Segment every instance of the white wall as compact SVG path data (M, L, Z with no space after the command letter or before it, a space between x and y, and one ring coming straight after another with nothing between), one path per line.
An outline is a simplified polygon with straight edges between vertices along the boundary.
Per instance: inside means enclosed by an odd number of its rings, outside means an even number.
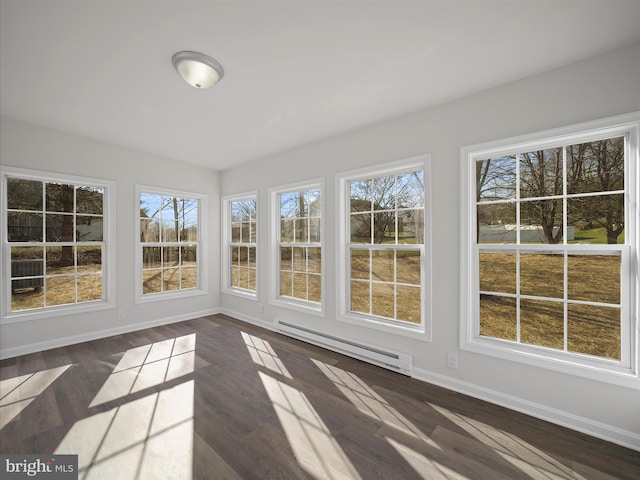
M84 314L58 316L40 320L25 320L0 326L0 353L5 357L137 329L155 324L190 318L214 311L219 304L219 174L213 171L175 162L169 159L146 153L36 126L2 117L0 121L0 164L10 166L109 180L116 183L116 308ZM208 216L205 220L205 234L207 241L207 258L208 294L181 300L167 300L135 305L134 232L136 209L135 184L206 194L208 198ZM119 320L118 311L124 312L125 320Z
M460 150L462 146L509 137L640 110L640 44L632 46L432 108L313 144L224 172L221 185L223 195L254 190L259 191L259 297L257 302L222 294L222 308L244 319L272 326L279 320L294 322L311 328L413 354L415 376L484 398L640 449L640 382L636 388L626 388L458 350L460 286ZM433 278L438 280L432 285L433 341L423 342L366 329L336 320L336 247L336 206L335 175L340 172L415 156L429 152L432 157L432 198L436 200L433 212ZM321 318L268 305L267 291L273 272L268 272L268 188L319 177L325 177L326 250L326 318ZM446 352L458 352L460 360L459 371L446 368Z

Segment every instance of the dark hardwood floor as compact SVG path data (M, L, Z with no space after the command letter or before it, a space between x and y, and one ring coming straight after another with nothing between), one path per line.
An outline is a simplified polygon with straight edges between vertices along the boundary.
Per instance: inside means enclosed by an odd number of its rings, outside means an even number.
M80 478L136 479L440 479L583 479L640 478L640 453L330 352L221 315L217 315L1 361L0 453L79 454Z

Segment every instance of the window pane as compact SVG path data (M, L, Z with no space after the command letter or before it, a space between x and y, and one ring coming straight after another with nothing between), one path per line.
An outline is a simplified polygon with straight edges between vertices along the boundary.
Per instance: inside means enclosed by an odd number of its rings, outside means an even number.
M12 298L12 311L13 309L13 304L20 305L20 309L31 308L40 308L44 297L36 299L34 295L40 293L44 284L43 275L43 247L13 247L11 250L11 275L15 280L11 282L13 295L14 294L19 296Z
M516 254L513 252L479 252L479 265L480 291L516 294Z
M321 242L321 218L310 218L309 221L309 241L317 243Z
M378 244L387 243L396 244L396 211L390 212L374 213L374 243Z
M321 190L317 189L308 190L304 193L305 199L305 203L307 207L307 215L310 217L320 217L322 212Z
M76 213L103 215L103 205L104 189L100 188L83 186L80 185L76 187Z
M281 218L286 219L294 219L300 215L300 200L299 193L295 192L290 193L286 193L280 194L280 214Z
M150 268L161 268L161 247L143 247L143 268L147 269Z
M241 224L239 223L233 223L231 227L231 242L235 243L239 243L241 240Z
M321 301L321 275L317 274L308 274L308 290L309 288L308 296L308 300L320 303Z
M185 246L181 247L181 265L186 266L195 267L197 264L197 247L194 245Z
M197 221L195 222L190 221L186 221L181 224L180 235L180 242L196 242L198 239L198 232Z
M564 349L564 304L561 302L551 302L522 299L520 305L521 305L520 318L520 328L521 342L546 347L560 349Z
M292 248L286 247L280 247L280 271L289 271L293 270L293 265L292 260L293 256L293 252Z
M370 212L372 209L372 180L363 180L365 181L349 182L350 194L350 212Z
M180 250L179 247L175 247L163 247L163 267L176 266L180 266L180 259L179 254Z
M42 211L43 207L43 182L39 181L14 178L7 178L7 208L21 210Z
M14 312L33 309L44 308L44 291L42 288L44 281L42 277L38 278L14 280L11 283L12 288L11 303L11 311Z
M307 249L308 261L308 270L310 273L314 273L321 274L321 259L322 253L321 248L317 247L310 247Z
M77 271L85 273L92 272L102 272L102 246L76 246L77 256Z
M373 206L374 210L392 210L397 208L396 199L396 176L384 176L373 179Z
M394 318L395 316L394 307L395 309L394 284L378 283L372 283L372 314L378 316L389 318Z
M88 216L76 216L76 240L83 242L96 241L100 242L103 241L103 221L102 217Z
M548 200L538 200L522 202L521 207L520 238L520 243L557 244L561 244L563 239L563 230L562 232L563 203L562 199L550 199Z
M141 234L141 242L159 242L160 229L159 218L142 218L140 222Z
M569 194L611 191L624 189L624 137L609 139L573 145L566 148L567 156L568 183L567 188Z
M46 277L45 282L45 300L47 306L53 306L76 303L76 288L75 275L65 275L63 276Z
M169 291L178 290L180 287L180 269L176 268L168 268L162 270L163 284L163 291Z
M143 294L159 293L162 291L161 288L162 284L161 281L162 275L161 270L148 270L150 271L143 270Z
M294 242L294 232L295 220L281 220L280 237L280 242Z
M247 247L247 262L248 266L255 269L256 267L256 247Z
M256 290L256 270L255 268L251 268L247 270L248 280L248 289L254 291Z
M527 295L564 299L564 254L561 252L521 252L520 259L520 294Z
M230 285L233 287L239 288L240 286L240 276L239 272L240 268L236 266L232 266L231 269L231 274Z
M73 274L75 273L75 248L72 246L51 246L46 248L46 275Z
M517 341L516 310L516 298L480 294L480 335L490 337L514 341Z
M620 336L621 332L620 325L620 310L616 308L602 307L579 304L568 304L568 325L567 338L569 351L619 360L621 356L620 349Z
M369 314L370 312L370 283L365 281L351 281L351 311Z
M78 303L83 302L98 301L102 300L102 274L97 274L81 275L77 277L78 298L77 299Z
M293 273L293 297L305 300L307 299L307 275L300 273Z
M38 242L43 242L43 218L42 214L36 213L27 213L7 212L8 230L8 238L9 242L29 242L33 241Z
M165 242L177 242L178 240L177 235L176 222L167 220L162 220L161 226L162 226L160 241Z
M257 222L255 221L251 221L250 224L250 235L249 242L252 243L256 243L257 239Z
M502 156L476 162L476 197L478 201L503 200L515 198L516 190L516 164L514 156Z
M398 208L409 208L424 207L424 171L417 171L399 175L397 178L397 186Z
M306 247L294 247L293 250L293 270L296 272L306 272L307 269L306 264Z
M293 274L289 271L282 271L280 274L280 296L293 296Z
M161 196L156 194L142 193L140 195L140 213L141 217L151 218L158 217L160 213L161 209Z
M74 242L74 215L45 214L46 226L46 242Z
M370 252L367 250L351 250L351 278L357 279L361 279L370 280Z
M308 224L309 220L305 218L306 219L297 219L294 221L295 229L295 242L304 243L309 242L309 236L308 238L309 230Z
M478 243L516 243L516 205L511 203L502 203L500 204L477 205L477 233Z
M395 274L395 252L392 250L373 250L371 254L372 264L372 279L377 281L394 282Z
M182 289L190 288L197 288L198 284L197 268L193 267L189 267L185 268L182 268L181 271Z
M74 185L54 183L46 183L45 188L46 201L45 208L47 212L55 212L74 213L74 193L75 189Z
M371 243L371 238L372 216L369 212L365 214L352 214L350 217L350 239L351 243Z
M397 298L397 304L396 308L397 312L397 319L418 324L421 322L421 291L420 287L415 287L398 285L396 286Z
M415 285L421 285L421 255L420 251L396 251L396 281L399 283L405 283Z
M575 228L575 235L579 237L580 243L603 244L624 244L624 231L625 219L624 194L613 194L585 197L568 198L568 215L567 224Z
M398 212L398 244L424 244L424 212L421 208L420 210L403 210Z
M575 300L614 304L620 304L620 295L621 261L620 252L613 255L581 255L569 254L568 259L568 299Z
M563 194L563 161L562 148L553 148L555 149L540 150L522 154L520 162L520 198L544 197Z

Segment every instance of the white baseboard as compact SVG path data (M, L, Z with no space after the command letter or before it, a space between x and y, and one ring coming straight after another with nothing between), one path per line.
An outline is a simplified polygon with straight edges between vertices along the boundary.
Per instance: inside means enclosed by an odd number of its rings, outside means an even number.
M191 313L157 319L151 321L133 324L124 325L113 328L48 340L43 342L39 342L28 344L6 349L0 351L0 359L4 359L52 349L113 336L163 325L171 324L204 316L217 314L221 312L219 308L215 308Z
M268 330L275 331L276 329L276 323L267 322L261 319L225 308L220 308L217 313L224 314L233 318L239 320L264 328Z
M572 413L552 408L526 400L449 377L418 368L414 366L412 372L412 378L429 383L498 405L565 427L632 449L640 452L640 434L615 427L572 414Z

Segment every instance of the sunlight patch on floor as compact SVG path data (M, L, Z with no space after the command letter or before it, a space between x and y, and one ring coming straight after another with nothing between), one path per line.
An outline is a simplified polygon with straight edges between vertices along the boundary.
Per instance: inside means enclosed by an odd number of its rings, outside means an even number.
M6 379L0 380L0 430L8 424L15 418L35 399L41 394L71 366L70 364L55 368L39 371L34 373Z
M385 438L402 458L413 468L418 475L425 480L448 480L455 479L466 480L467 477L461 475L439 463L426 457L420 453L403 444L389 437Z
M537 478L578 478L572 468L536 447L523 440L517 436L501 430L494 427L452 411L443 407L427 402L428 405L459 427L474 438L493 450L501 457L525 473Z
M123 404L107 411L96 414L76 422L53 453L60 454L78 454L80 480L104 479L113 480L115 471L121 480L133 479L137 480L167 478L192 479L194 392L194 381L190 380L165 390Z
M176 379L194 372L195 366L195 349L196 333L130 349L126 351L89 406L93 407L150 388L158 386L168 381Z
M362 479L357 471L305 395L300 391L262 372L258 372L261 380L268 395L296 458L300 466L317 479Z
M264 367L289 379L293 378L275 352L269 342L258 337L249 334L245 332L241 332L241 334L253 361L257 364Z
M435 448L440 448L435 443L409 420L400 413L355 374L317 360L311 359L316 366L328 377L341 392L359 411L396 429L406 434L421 440Z

